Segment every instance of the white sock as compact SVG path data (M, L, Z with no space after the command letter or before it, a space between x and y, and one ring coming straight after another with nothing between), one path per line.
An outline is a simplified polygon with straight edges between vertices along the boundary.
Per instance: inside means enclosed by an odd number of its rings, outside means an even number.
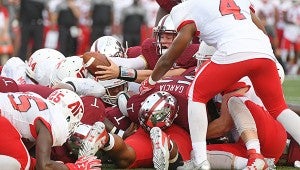
M202 142L198 142L192 143L192 147L195 155L194 155L195 157L194 158L197 164L201 164L203 161L207 160L206 147L206 141Z
M260 143L258 139L251 139L245 143L247 150L254 149L257 151L255 152L260 154L261 153L260 150Z
M300 127L300 116L296 114L296 113L289 109L286 109L281 112L281 113L277 118L277 119L284 127L289 134L296 140L299 145L300 143L300 131L299 133Z
M206 135L208 123L207 119L206 106L204 103L195 102L190 100L188 102L188 119L190 130L190 134L192 142L192 146L195 153L195 160L197 164L201 163L205 160L207 160L206 149Z

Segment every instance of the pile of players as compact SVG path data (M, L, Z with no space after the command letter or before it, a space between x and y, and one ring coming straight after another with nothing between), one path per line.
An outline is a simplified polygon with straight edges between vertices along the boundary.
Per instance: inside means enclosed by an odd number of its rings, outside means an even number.
M144 41L142 45L124 49L116 38L109 36L99 37L91 47L91 51L96 51L106 55L109 59L111 66L98 66L99 70L93 76L85 67L83 60L80 56L72 56L66 57L56 50L50 49L40 49L33 53L26 63L16 57L11 58L1 69L0 92L0 122L1 129L0 133L3 138L0 143L0 165L4 165L10 169L100 169L105 158L112 162L119 168L146 168L153 167L160 170L173 169L194 169L189 166L197 154L193 149L190 128L187 93L196 76L210 60L216 49L203 43L197 44L190 43L162 79L155 84L146 93L139 93L140 84L151 75L156 64L172 45L177 33L170 15L165 15L154 29L154 38L150 38ZM279 160L286 146L287 136L284 127L272 117L256 94L248 77L244 77L237 82L209 100L207 107L208 126L206 135L207 141L207 159L209 163L199 169L272 169ZM277 64L279 76L283 82L284 76L283 69Z

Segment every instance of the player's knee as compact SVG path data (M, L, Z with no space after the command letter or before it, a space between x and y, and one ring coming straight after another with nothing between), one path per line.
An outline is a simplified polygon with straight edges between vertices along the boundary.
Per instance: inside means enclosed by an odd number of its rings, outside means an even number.
M6 169L15 170L20 170L21 168L21 164L17 161L18 160L14 158L6 155L0 155L0 167L5 167Z

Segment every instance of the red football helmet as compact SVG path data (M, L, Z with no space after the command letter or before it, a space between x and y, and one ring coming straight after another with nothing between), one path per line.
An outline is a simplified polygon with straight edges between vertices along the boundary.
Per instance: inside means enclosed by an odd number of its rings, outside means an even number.
M177 117L179 109L176 98L169 93L164 91L158 91L148 96L144 101L139 111L139 120L140 124L146 131L150 131L152 127L159 127L162 129L164 129L170 126L173 122L176 117Z

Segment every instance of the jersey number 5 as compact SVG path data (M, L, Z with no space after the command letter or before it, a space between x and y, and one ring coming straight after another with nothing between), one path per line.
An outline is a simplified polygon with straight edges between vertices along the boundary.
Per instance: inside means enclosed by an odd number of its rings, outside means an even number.
M240 7L236 5L235 1L233 0L220 0L220 4L219 8L221 15L228 15L232 14L236 20L241 20L245 19L245 17L240 11Z
M48 109L48 107L46 103L41 99L34 96L26 95L22 95L18 96L18 99L15 99L15 96L11 95L8 95L8 97L14 109L19 111L22 112L27 112L32 106L30 102L30 101L34 101L36 104L36 105L40 112L41 111ZM17 102L18 100L18 104Z

